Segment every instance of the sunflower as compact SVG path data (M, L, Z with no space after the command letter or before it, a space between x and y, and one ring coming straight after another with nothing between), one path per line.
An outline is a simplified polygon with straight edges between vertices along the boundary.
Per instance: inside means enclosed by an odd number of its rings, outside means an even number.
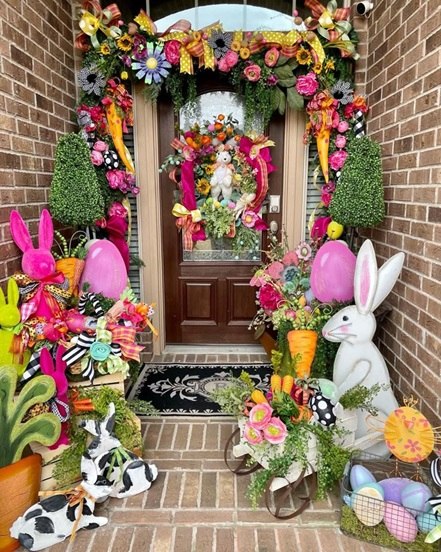
M296 59L299 64L302 65L307 65L311 63L312 59L310 52L306 48L302 47L301 47L298 51L296 55Z
M199 194L204 195L208 195L209 191L210 191L211 187L207 179L206 178L202 178L197 181L196 189Z
M214 173L214 169L213 165L208 165L205 167L205 171L207 175L212 175Z
M103 42L100 47L100 53L103 55L109 55L111 52L110 46L109 46L108 42Z
M328 59L325 64L324 70L327 72L335 69L335 63L333 59Z
M131 50L133 44L133 40L131 36L129 34L125 33L116 41L119 49L126 52Z

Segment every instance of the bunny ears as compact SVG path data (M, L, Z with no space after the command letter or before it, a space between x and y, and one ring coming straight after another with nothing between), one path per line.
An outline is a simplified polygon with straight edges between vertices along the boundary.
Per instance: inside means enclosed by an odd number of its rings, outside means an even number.
M19 301L19 290L16 282L12 277L8 281L7 290L8 304L10 305L17 306ZM0 287L0 307L6 305L6 300L2 289Z
M34 248L28 228L18 211L12 210L10 216L10 228L12 237L14 241L19 248L23 252ZM39 225L39 248L50 250L53 244L53 236L54 234L52 218L48 210L44 209L41 214Z
M403 252L398 253L392 257L378 270L376 258L373 246L371 240L366 240L362 245L357 256L354 279L354 293L355 303L359 312L364 315L372 312L378 307L391 291L401 271L405 257Z

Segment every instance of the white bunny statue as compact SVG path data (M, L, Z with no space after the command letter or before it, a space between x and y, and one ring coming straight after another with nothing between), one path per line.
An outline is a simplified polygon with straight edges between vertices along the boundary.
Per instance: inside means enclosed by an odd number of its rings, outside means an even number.
M371 240L366 240L361 247L357 257L354 278L354 293L355 305L345 307L334 315L323 327L322 334L328 341L341 343L334 362L333 380L339 389L339 397L349 389L360 384L369 388L376 384L383 384L386 389L382 389L374 398L372 405L378 409L380 419L384 419L399 406L390 387L390 379L385 360L378 349L372 341L376 328L376 320L373 313L391 291L400 273L404 260L404 253L400 252L392 257L378 270L374 249ZM360 409L357 413L358 419L358 427L355 435L357 439L363 437L374 430L366 424L367 412ZM380 433L378 433L378 443L368 448L368 452L386 457L390 454L384 442L380 440Z
M231 156L229 152L221 149L216 156L216 160L215 169L210 181L211 189L211 196L214 200L218 200L220 194L222 194L223 199L229 201L232 193L232 180L233 172L230 165L231 161Z

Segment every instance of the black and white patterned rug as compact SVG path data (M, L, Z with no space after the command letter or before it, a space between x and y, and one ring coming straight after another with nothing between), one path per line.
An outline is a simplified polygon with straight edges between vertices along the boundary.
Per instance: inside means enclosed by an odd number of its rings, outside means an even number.
M213 402L210 398L210 393L219 387L227 385L230 376L238 377L243 370L249 373L257 388L268 389L271 370L270 364L250 364L246 365L228 364L211 365L191 364L145 364L137 381L129 395L128 399L140 399L148 401L163 415L223 415L218 404Z

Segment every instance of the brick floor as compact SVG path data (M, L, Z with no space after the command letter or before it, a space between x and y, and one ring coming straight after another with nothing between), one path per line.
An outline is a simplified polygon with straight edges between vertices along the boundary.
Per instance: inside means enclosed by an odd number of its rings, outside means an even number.
M200 418L165 417L141 419L145 448L144 458L157 465L159 472L158 478L147 493L123 500L111 499L96 508L100 515L109 516L108 526L89 531L80 531L73 543L66 542L51 548L53 552L200 552L380 552L388 550L344 536L339 530L339 499L337 495L315 503L299 516L289 521L275 520L263 506L253 511L244 495L250 476L236 476L227 469L223 460L224 443L235 427L235 420L227 417ZM265 360L260 352L247 354L247 360L235 351L226 355L229 362L253 362L261 362ZM207 355L195 354L193 362L206 362ZM174 362L176 353L167 353L168 362ZM165 361L163 356L153 361Z

